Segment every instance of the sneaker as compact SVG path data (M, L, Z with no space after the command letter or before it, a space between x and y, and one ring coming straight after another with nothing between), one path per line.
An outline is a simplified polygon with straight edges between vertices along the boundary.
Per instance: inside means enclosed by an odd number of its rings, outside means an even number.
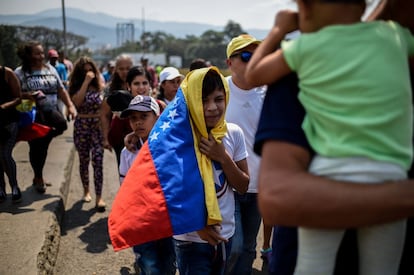
M0 189L0 203L4 202L6 200L7 196L4 190L2 189Z
M260 250L261 254L261 258L265 261L270 262L271 257L272 253L272 248L270 247L271 248L263 249Z
M22 198L21 192L19 188L17 187L15 188L13 188L12 193L12 201L13 203L17 203L21 202Z

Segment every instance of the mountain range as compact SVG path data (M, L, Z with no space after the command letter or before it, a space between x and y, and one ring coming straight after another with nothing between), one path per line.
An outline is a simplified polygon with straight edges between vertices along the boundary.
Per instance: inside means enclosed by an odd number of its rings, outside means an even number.
M165 22L153 20L131 19L126 19L112 16L107 14L90 12L74 8L65 8L66 22L66 31L87 37L88 41L85 47L93 49L117 47L117 24L132 23L134 26L134 40L138 40L144 28L146 32L152 32L161 31L179 38L184 38L188 35L199 36L207 30L222 31L225 26L221 26L188 22ZM41 26L56 29L63 30L62 9L50 9L35 14L27 15L0 15L0 24L8 25L35 26ZM267 30L255 29L246 29L245 31L262 40L267 33Z

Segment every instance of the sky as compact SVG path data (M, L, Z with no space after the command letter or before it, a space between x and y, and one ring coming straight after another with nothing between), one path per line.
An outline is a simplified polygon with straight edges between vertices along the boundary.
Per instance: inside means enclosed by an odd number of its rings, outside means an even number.
M142 19L142 17L147 20L188 22L203 23L220 26L225 26L230 19L239 24L245 29L257 28L260 29L270 29L274 21L274 17L278 10L289 7L295 9L295 4L293 0L258 0L258 1L246 0L146 0L0 0L0 14L33 14L45 10L53 8L61 8L63 1L66 8L70 7L77 8L91 12L101 12L114 16L129 19Z

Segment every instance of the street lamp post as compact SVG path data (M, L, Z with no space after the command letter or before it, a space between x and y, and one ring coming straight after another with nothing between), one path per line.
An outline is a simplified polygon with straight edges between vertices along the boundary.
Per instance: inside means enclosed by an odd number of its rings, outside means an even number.
M63 28L63 38L64 50L64 54L67 55L67 49L66 32L66 23L65 6L65 2L64 0L60 1L62 2L62 12Z

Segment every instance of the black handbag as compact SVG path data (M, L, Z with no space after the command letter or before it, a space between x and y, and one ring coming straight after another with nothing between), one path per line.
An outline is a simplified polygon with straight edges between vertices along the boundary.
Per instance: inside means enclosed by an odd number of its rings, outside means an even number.
M52 128L51 135L56 136L60 135L68 128L66 119L59 109L57 104L50 101L44 94L41 94L36 97L36 107L37 111L36 115L35 122L48 126Z

